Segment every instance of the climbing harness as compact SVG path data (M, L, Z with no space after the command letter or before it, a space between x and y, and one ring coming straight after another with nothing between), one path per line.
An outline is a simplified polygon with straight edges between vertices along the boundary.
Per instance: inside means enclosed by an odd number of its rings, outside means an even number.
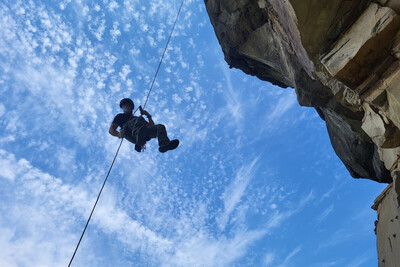
M104 181L98 195L85 226L74 252L68 265L68 267L70 267L72 263L83 237L88 226L94 211L96 207L102 192L107 181L116 159L119 153L123 141L122 137L120 143L108 172ZM178 19L181 12L181 10L185 0L182 0L172 28L168 39L162 55L156 71L153 79L143 107L144 108L145 108L153 88L154 84L159 72L160 68L168 47L174 30ZM134 115L139 108L139 107L135 110Z

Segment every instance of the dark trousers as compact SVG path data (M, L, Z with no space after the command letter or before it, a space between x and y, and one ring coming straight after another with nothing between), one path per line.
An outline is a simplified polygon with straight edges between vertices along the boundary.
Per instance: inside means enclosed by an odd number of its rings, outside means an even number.
M170 141L170 140L167 135L166 127L162 124L155 124L157 125L145 127L147 128L147 137L148 135L149 139L158 138L158 142L160 146L163 145L164 145Z

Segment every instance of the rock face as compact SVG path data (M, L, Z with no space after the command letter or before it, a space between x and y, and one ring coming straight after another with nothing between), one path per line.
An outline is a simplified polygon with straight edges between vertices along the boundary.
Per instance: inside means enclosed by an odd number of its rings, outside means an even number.
M400 209L398 204L400 196L400 186L396 186L392 184L386 188L376 200L372 208L378 211L378 219L375 223L376 227L375 231L377 236L377 245L379 261L379 266L399 266L400 240Z
M294 87L301 105L315 107L326 122L331 141L335 151L353 177L371 179L380 182L389 183L393 180L390 172L396 168L392 163L397 152L392 150L399 145L395 141L400 121L399 105L400 93L395 97L394 88L399 86L398 79L399 39L400 16L396 13L398 9L398 1L381 1L377 3L367 0L335 0L329 1L301 0L257 0L205 0L207 10L228 64L249 74L282 87ZM385 116L387 128L385 145L377 144L367 125L374 124L379 116ZM378 116L368 116L375 111ZM392 85L387 84L389 77Z
M227 0L204 0L212 24L228 64L249 74L282 87L293 87L296 91L299 103L305 106L314 107L326 124L333 148L354 178L365 178L384 183L394 183L400 172L400 15L400 0ZM393 203L383 197L375 209L389 214L398 212L399 198L394 198ZM387 240L379 237L380 229L385 229L385 219L380 219L378 226L378 248L380 240ZM400 252L397 246L396 261L400 262ZM391 189L390 197L400 190ZM387 257L385 262L391 261Z

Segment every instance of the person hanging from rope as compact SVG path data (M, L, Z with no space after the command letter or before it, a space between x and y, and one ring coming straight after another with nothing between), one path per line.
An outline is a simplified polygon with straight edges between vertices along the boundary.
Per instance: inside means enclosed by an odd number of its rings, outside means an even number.
M124 112L116 115L110 126L109 133L113 136L120 138L124 138L133 143L137 152L144 151L146 142L157 137L159 145L159 151L163 153L169 150L173 150L178 147L179 143L177 139L170 141L167 135L167 132L165 126L161 124L154 124L152 117L148 112L140 107L141 116L133 116L134 103L130 98L125 98L120 101L120 107ZM143 118L143 114L147 117L148 121ZM116 131L118 127L120 127L120 132Z

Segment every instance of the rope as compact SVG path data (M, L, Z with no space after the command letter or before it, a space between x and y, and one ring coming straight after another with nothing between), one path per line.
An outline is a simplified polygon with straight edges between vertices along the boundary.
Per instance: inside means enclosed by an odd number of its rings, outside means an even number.
M121 141L113 160L106 177L101 188L91 212L83 231L78 243L76 247L72 257L69 263L68 267L72 266L71 265L78 248L84 235L88 225L99 200L101 194L108 178L115 161L121 147L123 140L122 138Z
M157 69L155 74L151 85L144 105L143 104L143 108L145 108L152 90L154 84L160 68L164 57L166 53L170 40L174 30L179 16L183 5L184 4L184 0L182 0L181 4L176 17L171 31L167 42L161 58Z
M72 263L81 242L88 226L90 221L98 202L102 192L108 179L110 173L112 169L116 159L119 153L122 143L124 139L122 138L118 148L108 172L101 188L98 195L89 217L79 240L74 252L68 265L68 267L70 267ZM152 90L160 68L168 47L170 41L174 30L184 2L184 0L182 0L181 4L176 17L171 31L167 42L161 58L159 63L155 74L145 101L143 108L145 108L146 105L150 96ZM134 113L136 113L137 109L136 109Z

